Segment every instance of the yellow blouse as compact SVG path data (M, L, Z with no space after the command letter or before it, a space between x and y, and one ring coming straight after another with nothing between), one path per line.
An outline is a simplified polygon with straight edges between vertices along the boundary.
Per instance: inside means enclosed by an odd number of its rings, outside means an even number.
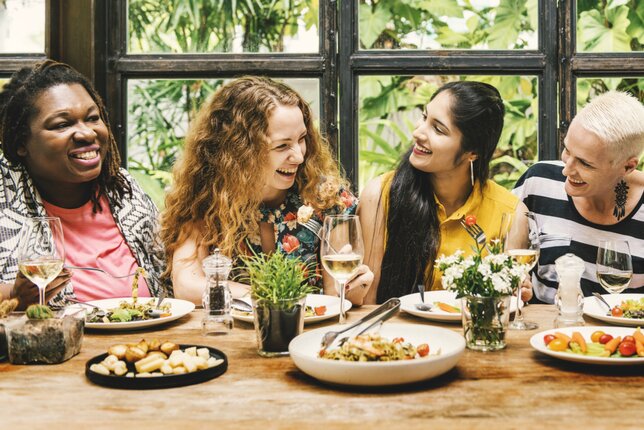
M479 226L483 229L489 239L497 237L501 226L501 213L514 213L519 200L509 191L492 181L488 180L482 192L479 182L476 182L473 190L464 205L447 217L443 206L435 196L435 200L438 206L438 214L440 225L441 242L437 253L437 257L443 254L450 255L460 248L467 255L471 255L474 251L475 242L467 233L460 223L461 218L467 215L475 215ZM388 218L389 196L394 170L384 174L381 179L381 189L384 214L384 220ZM431 290L437 290L442 289L441 278L442 273L436 268L431 283L427 280L430 268L429 262L425 272L425 285L431 285ZM385 224L385 242L382 246L386 246L387 236L387 228Z

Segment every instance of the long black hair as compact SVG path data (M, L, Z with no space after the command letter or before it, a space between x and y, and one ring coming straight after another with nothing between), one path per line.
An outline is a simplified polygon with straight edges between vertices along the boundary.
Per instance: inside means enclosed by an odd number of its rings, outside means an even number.
M416 289L416 283L422 283L426 286L431 285L433 274L433 264L441 242L437 205L429 173L423 172L413 167L409 160L412 148L402 156L393 178L389 194L389 205L386 222L387 226L386 246L381 268L381 277L377 293L377 302L381 303L392 297L408 294ZM498 90L489 84L471 81L458 81L445 84L432 95L432 100L439 94L446 91L452 96L451 109L451 119L462 135L461 148L457 158L466 152L473 152L478 156L474 164L474 177L484 188L489 172L489 163L496 147L503 127L504 105ZM430 263L428 277L424 272Z
M18 153L18 148L25 145L30 135L30 123L37 111L35 104L38 97L45 91L55 86L78 84L83 86L98 107L100 116L108 131L108 145L99 175L94 181L95 192L90 193L94 211L101 210L99 203L100 198L109 190L117 193L119 197L131 192L131 186L120 171L120 157L115 139L109 124L107 111L100 96L87 78L68 65L51 60L46 60L33 66L23 68L14 73L8 83L5 84L0 94L0 140L5 158L14 165L24 164L22 158Z

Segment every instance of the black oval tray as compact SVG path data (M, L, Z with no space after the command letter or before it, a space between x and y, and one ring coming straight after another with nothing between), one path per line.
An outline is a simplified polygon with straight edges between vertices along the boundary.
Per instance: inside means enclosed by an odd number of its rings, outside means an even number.
M222 363L214 367L185 374L144 377L131 377L112 375L103 375L90 370L90 365L101 362L109 355L106 353L96 356L87 361L85 368L85 374L88 379L94 383L100 385L113 388L132 389L155 389L177 387L200 383L217 377L226 372L228 365L227 357L221 350L206 346L181 344L179 348L184 349L191 347L204 348L209 348L211 358L212 357L225 360ZM134 369L132 363L128 363L128 372Z

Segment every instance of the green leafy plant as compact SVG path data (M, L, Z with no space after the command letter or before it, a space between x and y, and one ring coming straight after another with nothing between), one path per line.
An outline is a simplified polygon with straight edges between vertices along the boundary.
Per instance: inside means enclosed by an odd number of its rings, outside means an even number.
M316 270L313 263L306 264L299 258L291 258L278 250L269 255L258 254L242 257L246 272L242 277L244 281L250 283L252 297L257 300L264 300L271 303L279 303L283 301L300 299L313 292L317 289L308 283L308 272Z
M39 320L50 319L54 317L54 315L52 311L49 307L45 305L40 305L34 304L29 306L26 310L26 314L29 319L34 319Z

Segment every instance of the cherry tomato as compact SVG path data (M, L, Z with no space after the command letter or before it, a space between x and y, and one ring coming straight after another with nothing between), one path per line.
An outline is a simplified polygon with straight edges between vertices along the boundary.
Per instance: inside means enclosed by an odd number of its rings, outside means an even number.
M603 334L599 339L599 343L604 344L608 343L609 341L613 339L613 336L609 334Z
M420 357L423 357L428 355L430 351L429 345L427 344L421 344L417 346L417 352Z
M605 334L603 331L599 330L597 331L596 331L591 334L591 341L596 343L599 342L600 338Z
M624 342L629 342L635 344L635 338L633 336L627 335L629 336L624 336L622 340L622 344Z
M623 315L623 311L620 307L616 306L614 307L613 307L611 311L611 315L614 317L622 317Z
M557 338L553 335L549 334L544 336L544 341L545 345L547 345L553 340Z
M636 352L636 347L635 343L631 342L622 341L619 345L618 347L619 353L623 356L628 357L634 355Z
M565 341L561 339L557 338L555 338L548 343L548 348L554 351L564 351L567 349L567 345Z
M325 314L327 309L326 306L322 305L324 306L319 306L314 308L314 312L316 316L320 316Z
M475 216L473 215L467 215L465 218L465 224L468 226L472 226L476 224L477 220Z

